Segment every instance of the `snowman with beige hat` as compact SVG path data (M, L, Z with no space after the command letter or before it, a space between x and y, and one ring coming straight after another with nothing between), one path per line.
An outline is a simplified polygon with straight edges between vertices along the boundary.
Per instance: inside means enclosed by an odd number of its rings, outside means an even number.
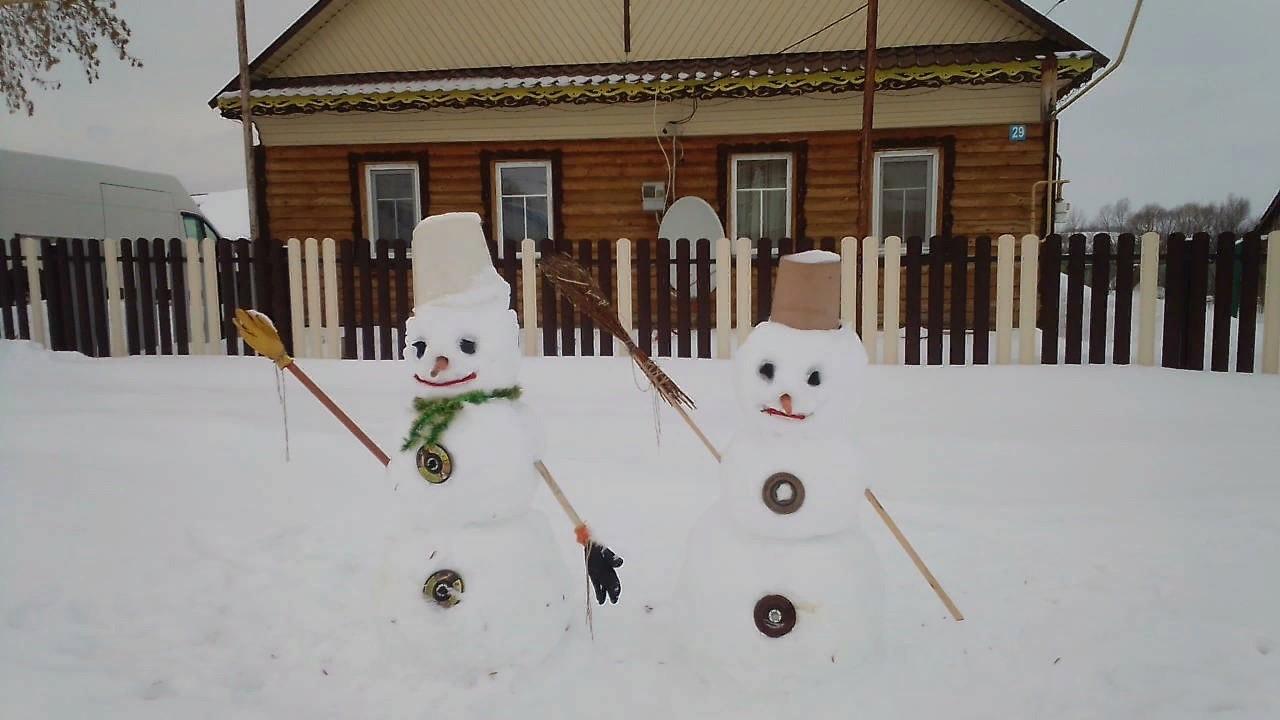
M719 498L693 528L680 582L680 640L705 675L732 682L754 692L782 691L827 679L849 682L877 658L881 647L883 575L877 557L859 525L864 481L853 420L866 378L867 355L855 331L839 321L840 257L830 252L810 251L781 258L770 319L756 327L734 356L734 376L741 414L734 436L721 455Z

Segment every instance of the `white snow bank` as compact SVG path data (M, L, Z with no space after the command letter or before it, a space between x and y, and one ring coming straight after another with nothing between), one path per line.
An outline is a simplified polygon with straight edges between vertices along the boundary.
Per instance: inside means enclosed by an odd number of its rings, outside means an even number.
M684 601L675 582L689 528L717 494L713 461L666 408L660 444L655 443L651 403L623 358L530 358L523 367L527 402L545 419L551 468L601 539L626 557L622 605L594 609L594 643L578 648L580 663L549 665L532 674L501 673L464 688L424 672L413 643L384 643L390 621L373 602L395 498L383 470L291 378L287 378L292 462L286 465L272 366L261 358L138 358L99 360L0 342L0 693L6 717L172 717L739 718L1199 718L1217 713L1246 718L1280 717L1280 617L1274 612L1280 552L1280 378L1119 367L872 367L859 430L866 440L866 473L849 481L872 486L969 618L955 624L869 510L861 519L886 569L886 659L872 691L854 696L797 687L785 705L724 696L722 689L689 683L664 626ZM386 448L401 438L402 367L386 362L304 361L305 369ZM696 416L716 443L724 444L735 408L724 361L662 361L699 404ZM581 559L549 493L538 491L538 505L551 519L566 564Z

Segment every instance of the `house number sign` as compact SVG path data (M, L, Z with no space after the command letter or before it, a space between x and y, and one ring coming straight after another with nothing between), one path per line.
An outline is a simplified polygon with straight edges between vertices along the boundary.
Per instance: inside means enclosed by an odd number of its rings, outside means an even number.
M1009 141L1014 142L1023 142L1027 140L1027 126L1024 124L1013 124L1009 126Z

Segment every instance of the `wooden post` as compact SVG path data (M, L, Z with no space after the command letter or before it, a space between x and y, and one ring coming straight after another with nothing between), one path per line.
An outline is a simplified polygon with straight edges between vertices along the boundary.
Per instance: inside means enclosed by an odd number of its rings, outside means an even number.
M336 246L335 238L325 237L322 243L323 283L324 297L324 357L332 359L340 359L342 355L339 345L339 333ZM408 292L408 288L402 283L398 290L401 296Z
M303 358L310 357L308 346L308 337L305 326L304 315L304 297L302 285L302 245L298 238L291 238L287 241L288 263L288 281L289 287L292 336L294 341L293 356ZM368 302L362 309L367 318L372 309ZM365 359L371 359L371 353L367 353ZM367 335L365 341L370 342Z
M216 238L206 237L201 242L201 251L203 270L204 306L206 329L206 343L204 354L220 354L218 347L222 340L221 327L220 304L221 304L216 261Z
M879 239L873 236L868 236L862 242L862 313L861 338L868 355L868 359L871 364L879 363L879 354L877 348L879 334L877 329L878 321L878 305L879 283L878 277L879 263Z
M1265 274L1264 307L1264 319L1262 372L1269 374L1280 374L1280 231L1274 231L1268 236L1267 257Z
M537 294L536 259L536 252L535 241L527 238L521 241L521 274L523 319L524 325L522 338L524 346L524 355L529 356L536 356L538 347L537 306L536 300ZM415 261L420 255L414 254Z
M1019 295L1019 364L1035 364L1037 356L1035 344L1035 332L1037 323L1039 259L1039 240L1036 235L1028 234L1022 237L1020 260L1021 266Z
M1016 248L1016 239L1010 233L999 236L997 245L996 340L996 364L1010 364L1012 359L1013 305L1015 252Z
M878 0L867 0L866 40L865 47L866 56L863 93L863 107L861 128L860 183L860 213L862 220L861 235L867 236L872 234L874 225L872 216L873 176L874 157L873 152L874 105L877 67Z
M732 247L728 238L718 238L715 245L716 311L715 349L714 357L724 359L730 356L732 328L732 292L731 281Z
M1137 364L1144 366L1153 366L1155 362L1155 344L1156 310L1160 245L1160 237L1156 232L1144 233L1141 239L1139 280L1140 297L1139 304L1139 328L1137 354Z
M893 365L898 363L898 342L899 320L900 288L901 239L896 236L891 236L885 240L884 259L884 298L883 321L883 363Z
M21 250L26 271L29 297L29 319L30 339L41 346L48 347L48 335L46 330L45 309L40 281L40 258L39 247L35 238L29 237L21 237L20 242Z
M616 248L617 304L619 320L629 337L633 335L632 265L632 250L631 241L627 238L619 238Z
M254 240L259 239L257 207L257 197L254 167L252 118L249 68L246 33L245 0L235 0L236 25L239 73L239 91L243 146L246 177L246 188L250 226L250 238Z
M121 306L121 270L119 262L119 239L110 238L103 241L105 280L107 291L107 313L108 319L110 356L121 357L128 355L125 340L124 316ZM194 256L191 249L195 242L188 240L188 256L193 259L188 261L188 291L193 299L200 291L198 273L194 285L191 280L191 267ZM198 303L189 302L189 312L192 318L192 353L196 345L196 321L203 319L194 315ZM199 337L200 348L203 353L203 327L201 327Z
M306 346L310 357L325 357L321 344L322 340L322 318L320 302L321 294L320 285L319 246L316 238L310 237L305 240L303 256L305 275L305 292L306 302L304 319L306 331ZM382 308L385 314L387 303L383 303ZM386 277L383 282L386 288ZM388 327L383 331L389 331Z

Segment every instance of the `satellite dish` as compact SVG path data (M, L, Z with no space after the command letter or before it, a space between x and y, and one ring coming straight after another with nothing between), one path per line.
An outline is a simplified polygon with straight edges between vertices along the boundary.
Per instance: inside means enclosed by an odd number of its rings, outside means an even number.
M696 241L705 238L713 244L725 236L723 226L713 207L699 196L686 196L678 199L666 210L658 230L658 238L665 238L669 246L669 257L676 258L676 242L680 239L688 239L690 243L690 255L692 259L696 252ZM699 294L695 274L691 269L689 274L691 286L690 293L694 298ZM673 288L676 280L676 266L671 267L671 281ZM710 291L715 288L715 274L711 273Z

